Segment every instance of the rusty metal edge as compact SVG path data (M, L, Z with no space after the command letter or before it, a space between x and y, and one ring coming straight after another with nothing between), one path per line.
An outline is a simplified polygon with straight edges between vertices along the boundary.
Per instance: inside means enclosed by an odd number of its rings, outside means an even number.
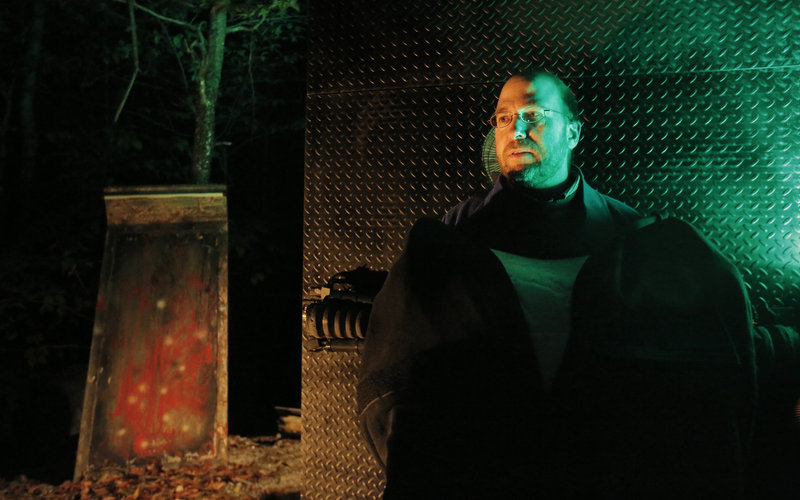
M221 229L221 246L220 253L218 291L219 295L217 333L217 400L213 442L214 454L219 460L227 460L228 432L228 227L226 223Z
M94 423L98 377L97 371L100 365L100 361L105 342L106 307L101 307L106 301L108 294L108 278L114 266L114 255L110 253L108 259L104 254L101 269L97 301L90 353L81 419L74 477L76 482L89 467L89 459ZM107 252L113 239L113 230L107 230L105 240L105 248Z
M224 186L214 185L189 186L183 185L171 185L169 186L144 186L117 188L105 188L104 194L108 226L123 225L144 225L199 222L227 222L226 196Z
M216 194L222 196L226 193L227 186L218 184L193 185L179 184L180 185L142 186L118 186L106 187L103 194L107 197L113 196L118 197L148 196L169 195L179 195Z

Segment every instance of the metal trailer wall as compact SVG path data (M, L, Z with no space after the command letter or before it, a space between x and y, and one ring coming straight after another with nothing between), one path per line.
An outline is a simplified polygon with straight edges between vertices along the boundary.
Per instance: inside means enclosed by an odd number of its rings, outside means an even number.
M797 0L709 1L634 0L609 2L555 0L547 2L504 0L391 1L343 0L310 2L305 178L304 283L306 292L338 272L364 265L387 270L401 249L405 233L418 216L440 216L449 206L487 186L481 164L481 147L500 86L513 69L543 65L557 71L577 93L585 110L584 136L573 157L593 185L646 213L662 212L694 223L741 271L753 297L760 297L790 320L800 303L800 4ZM354 392L359 356L354 353L311 352L315 344L304 338L302 400L304 424L305 499L378 499L382 484L381 472L361 441L356 424Z

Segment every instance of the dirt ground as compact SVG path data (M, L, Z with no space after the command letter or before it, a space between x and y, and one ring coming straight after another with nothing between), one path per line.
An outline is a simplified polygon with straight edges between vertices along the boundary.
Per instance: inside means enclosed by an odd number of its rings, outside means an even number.
M68 481L56 486L20 477L11 482L0 480L0 499L88 500L93 499L152 499L156 500L181 499L237 499L280 500L299 499L301 487L301 456L299 439L284 438L280 435L248 438L236 436L229 436L227 463L188 458L166 458L146 463L117 468L94 471L79 481Z

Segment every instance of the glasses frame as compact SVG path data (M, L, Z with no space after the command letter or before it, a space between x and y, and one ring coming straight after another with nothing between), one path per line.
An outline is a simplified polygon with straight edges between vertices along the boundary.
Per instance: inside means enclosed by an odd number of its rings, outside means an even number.
M497 115L513 115L517 118L528 124L533 125L540 123L552 113L560 114L570 120L572 120L572 115L548 108L532 108L528 107L515 112L508 112L496 113L490 117L489 124L496 129L503 129L513 125L514 121L513 119L509 124L501 126L497 126ZM534 111L541 116L533 121L526 120L523 115L530 111Z

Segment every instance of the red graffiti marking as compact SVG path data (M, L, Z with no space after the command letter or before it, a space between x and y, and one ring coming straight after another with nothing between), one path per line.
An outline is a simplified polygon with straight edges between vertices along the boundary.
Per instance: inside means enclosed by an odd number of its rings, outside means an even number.
M187 287L192 290L200 292L203 289L205 285L202 280L195 276L190 276L187 282Z
M119 456L128 458L150 456L182 450L187 446L207 439L208 425L215 412L215 359L212 347L213 341L208 325L208 311L196 312L191 296L194 281L200 281L194 276L191 284L170 296L160 299L139 295L139 311L137 334L126 339L115 354L126 358L123 364L113 407L108 416L111 424L109 431L110 445ZM131 290L132 299L138 294Z

